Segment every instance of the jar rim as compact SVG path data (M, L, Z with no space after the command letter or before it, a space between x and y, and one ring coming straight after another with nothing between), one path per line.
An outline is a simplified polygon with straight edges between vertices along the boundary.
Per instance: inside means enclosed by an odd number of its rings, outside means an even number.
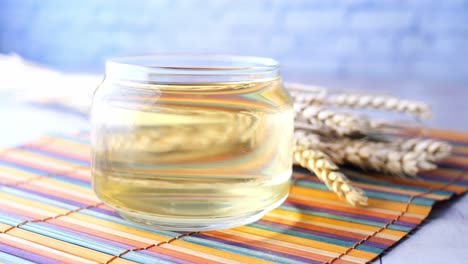
M156 54L154 55L128 56L112 58L106 61L106 77L129 81L167 83L194 83L256 81L271 79L279 77L280 65L278 61L270 58L249 56L223 55L185 54Z

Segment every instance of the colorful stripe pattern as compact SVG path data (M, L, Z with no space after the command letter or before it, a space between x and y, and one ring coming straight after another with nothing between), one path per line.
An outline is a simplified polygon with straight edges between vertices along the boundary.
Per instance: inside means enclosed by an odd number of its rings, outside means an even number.
M185 233L153 230L124 221L110 208L100 202L93 193L90 183L88 138L85 134L70 136L57 135L44 137L30 143L0 152L0 262L9 263L339 263L344 264L365 263L373 259L393 245L419 225L429 214L434 203L466 192L468 188L468 134L444 131L431 131L428 136L450 140L455 144L454 155L441 163L441 169L421 174L419 180L346 171L357 185L365 190L369 198L369 207L353 208L341 201L313 176L298 167L295 171L290 196L284 204L253 224L227 230Z

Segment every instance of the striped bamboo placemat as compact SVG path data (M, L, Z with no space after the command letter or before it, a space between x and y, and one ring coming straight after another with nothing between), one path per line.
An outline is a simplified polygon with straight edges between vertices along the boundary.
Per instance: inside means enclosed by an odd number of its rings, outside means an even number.
M419 180L360 173L352 177L358 186L365 190L369 198L369 207L353 208L342 202L312 175L301 169L295 169L290 196L284 204L253 224L227 230L185 233L154 230L127 222L121 218L110 208L100 202L91 190L89 165L90 156L87 135L66 136L62 135L46 136L19 147L5 150L0 153L0 262L11 263L204 263L365 263L375 258L418 226L429 214L434 203L466 192L468 188L468 135L454 132L432 130L429 136L449 140L456 145L454 155L443 162L440 169L420 174Z

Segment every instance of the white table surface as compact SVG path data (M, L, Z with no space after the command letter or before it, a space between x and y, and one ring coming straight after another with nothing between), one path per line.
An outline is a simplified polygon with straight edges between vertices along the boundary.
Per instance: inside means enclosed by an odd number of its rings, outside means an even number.
M388 264L397 263L422 263L426 264L451 263L468 263L468 196L466 195L449 203L439 204L424 225L375 262ZM10 147L36 138L47 133L74 133L88 128L88 122L84 118L28 105L13 103L11 99L0 94L0 117L2 121L0 147ZM461 127L466 128L466 122Z

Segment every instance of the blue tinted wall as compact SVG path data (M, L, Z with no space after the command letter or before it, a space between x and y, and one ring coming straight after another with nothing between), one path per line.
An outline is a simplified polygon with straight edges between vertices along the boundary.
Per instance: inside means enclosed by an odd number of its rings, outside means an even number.
M288 75L326 76L336 78L346 77L411 78L437 80L435 79L468 81L468 0L285 0L281 1L253 0L141 0L137 1L111 0L82 1L48 0L0 0L0 53L17 53L29 59L67 71L101 71L105 57L133 54L177 52L194 53L224 53L267 56L273 57L281 61Z

